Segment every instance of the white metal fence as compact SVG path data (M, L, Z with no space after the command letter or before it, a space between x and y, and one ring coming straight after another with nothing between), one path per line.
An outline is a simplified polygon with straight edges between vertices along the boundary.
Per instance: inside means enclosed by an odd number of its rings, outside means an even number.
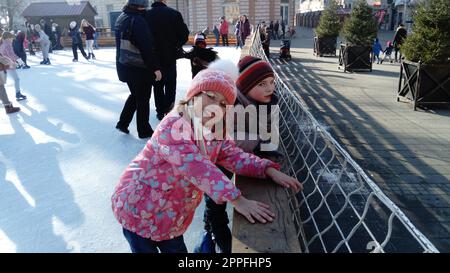
M309 112L304 102L296 92L292 92L277 74L276 85L276 92L279 97L280 115L280 141L285 157L282 167L284 171L295 177L303 183L304 191L296 195L287 190L290 197L290 204L300 243L303 252L439 252L434 246L410 221L405 215L381 190L364 172L361 168L342 147ZM255 32L249 50L249 54L267 60L261 45L259 31Z

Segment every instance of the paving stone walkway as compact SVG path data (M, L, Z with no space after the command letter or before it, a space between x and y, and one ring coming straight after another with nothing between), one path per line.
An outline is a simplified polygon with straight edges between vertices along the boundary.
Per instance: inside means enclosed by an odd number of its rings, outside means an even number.
M450 252L450 106L442 106L414 111L411 103L404 100L397 102L396 98L400 68L398 64L384 63L380 65L374 64L373 72L349 73L338 70L338 57L317 57L313 55L313 30L306 28L298 28L296 38L292 40L291 53L294 57L289 63L278 59L279 41L272 41L271 53L273 65L290 89L299 93L317 119L327 127L329 131L347 150L366 172L380 187L405 213L416 226L441 252ZM379 37L384 48L387 40L391 40L394 32L380 32Z

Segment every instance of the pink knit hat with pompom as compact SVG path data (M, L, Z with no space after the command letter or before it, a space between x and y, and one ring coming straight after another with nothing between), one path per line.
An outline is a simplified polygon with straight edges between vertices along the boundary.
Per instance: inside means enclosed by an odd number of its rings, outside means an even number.
M191 85L187 91L186 100L189 100L198 94L204 91L208 91L217 92L221 93L229 104L234 104L236 99L237 93L235 82L239 74L238 68L235 64L230 61L226 60L219 60L210 64L208 68L198 73L193 79Z

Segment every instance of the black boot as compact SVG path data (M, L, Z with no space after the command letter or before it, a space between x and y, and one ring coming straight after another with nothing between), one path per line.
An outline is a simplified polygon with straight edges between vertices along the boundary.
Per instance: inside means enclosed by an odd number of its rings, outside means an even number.
M94 54L92 53L91 52L92 59L94 59L95 61L96 58Z
M5 105L5 110L7 114L10 114L20 111L20 108L18 107L13 107L13 105L11 104L7 105Z

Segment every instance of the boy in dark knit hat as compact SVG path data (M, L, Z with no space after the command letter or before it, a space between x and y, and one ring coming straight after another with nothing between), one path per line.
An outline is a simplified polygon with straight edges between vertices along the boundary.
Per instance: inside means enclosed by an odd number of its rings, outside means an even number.
M268 139L264 132L260 131L260 128L264 128L266 133L271 136L275 136L275 142L278 142L278 100L275 94L275 75L273 70L269 63L253 56L245 56L238 62L239 72L239 76L236 82L237 89L238 89L235 107L240 105L244 107L235 108L235 114L233 119L234 125L234 133L233 138L237 146L247 152L251 153L274 160L279 160L282 155L278 150L278 145L272 144L273 138ZM209 196L205 195L205 210L204 214L205 232L202 239L202 243L193 252L214 252L231 253L231 232L228 226L229 221L226 209L226 204L216 204ZM230 179L233 174L222 168L221 169ZM267 111L264 113L260 111L260 106L267 106ZM250 129L252 124L258 124L256 131ZM245 111L250 106L256 108L255 111ZM244 120L245 127L239 126L238 122ZM267 115L267 120L262 117L263 113ZM240 133L243 138L239 138L238 132Z
M183 54L182 58L190 59L191 65L192 75L192 79L202 70L208 67L210 63L218 59L218 53L211 48L207 48L207 45L205 35L202 33L197 33L194 38L194 45L190 51Z

